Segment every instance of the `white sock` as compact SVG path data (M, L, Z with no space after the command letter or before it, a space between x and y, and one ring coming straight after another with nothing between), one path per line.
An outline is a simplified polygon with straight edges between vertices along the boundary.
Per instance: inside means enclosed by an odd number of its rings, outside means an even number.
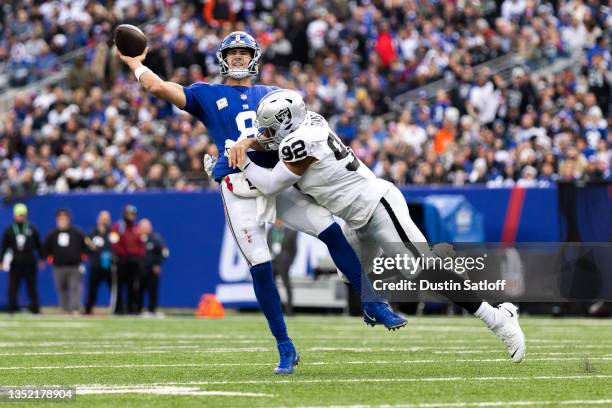
M489 303L483 301L478 310L473 314L482 320L489 328L495 325L495 317L496 309L492 307Z

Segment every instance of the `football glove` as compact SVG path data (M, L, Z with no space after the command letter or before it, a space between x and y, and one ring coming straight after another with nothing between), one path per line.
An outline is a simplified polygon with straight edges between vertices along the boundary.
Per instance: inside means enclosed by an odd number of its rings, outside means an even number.
M228 139L225 142L224 154L228 159L230 156L230 152L231 148L238 142ZM244 170L248 165L251 161L249 157L245 153L245 159L243 163L239 165L237 162L237 165L240 170Z
M213 169L216 163L217 159L217 158L208 154L205 154L203 159L203 163L204 169L209 178L213 179Z

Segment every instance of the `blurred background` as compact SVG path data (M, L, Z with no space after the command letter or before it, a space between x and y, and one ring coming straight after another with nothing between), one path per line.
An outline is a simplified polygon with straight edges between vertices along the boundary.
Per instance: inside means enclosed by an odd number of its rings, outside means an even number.
M146 95L113 52L113 28L122 23L136 24L147 34L150 50L145 64L163 78L186 86L196 81L221 82L215 54L219 42L233 30L251 32L263 49L259 83L299 90L310 108L324 115L338 135L375 174L398 185L406 196L413 217L431 242L608 242L612 240L612 154L610 128L612 2L591 0L324 1L320 0L67 1L7 0L0 6L0 195L0 227L12 230L17 202L27 204L28 219L44 239L56 226L56 209L69 209L72 223L93 239L99 211L109 210L112 224L122 220L127 203L138 207L137 219L147 218L169 249L158 266L160 307L195 307L203 293L214 293L227 307L255 306L248 270L226 228L216 183L203 172L202 155L218 153L202 124L169 104ZM335 274L322 244L299 233L295 238L295 254L289 261L294 306L344 310L348 306L346 290ZM49 264L35 275L40 304L53 307L59 302ZM79 295L84 305L92 282L91 261L96 246L88 245L80 255L85 266ZM9 303L9 273L0 273L0 307ZM111 300L107 285L101 284L97 303L107 306ZM20 290L20 305L28 305L25 284ZM612 276L609 266L599 272ZM556 305L550 311L566 313ZM604 312L608 304L597 302Z

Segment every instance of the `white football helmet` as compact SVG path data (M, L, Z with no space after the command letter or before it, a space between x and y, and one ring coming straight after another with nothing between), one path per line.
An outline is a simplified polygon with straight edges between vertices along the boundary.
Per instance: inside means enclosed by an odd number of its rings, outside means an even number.
M257 108L256 117L258 131L256 137L259 143L267 150L277 150L284 137L296 130L302 123L305 120L307 112L305 102L300 94L291 90L284 89L270 92L261 99Z

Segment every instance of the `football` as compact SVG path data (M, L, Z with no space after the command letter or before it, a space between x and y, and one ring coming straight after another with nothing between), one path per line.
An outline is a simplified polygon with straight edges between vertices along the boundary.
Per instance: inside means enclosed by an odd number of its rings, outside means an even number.
M147 39L145 35L138 27L127 24L122 24L115 29L114 36L114 41L118 49L124 56L135 57L143 53L147 45Z

